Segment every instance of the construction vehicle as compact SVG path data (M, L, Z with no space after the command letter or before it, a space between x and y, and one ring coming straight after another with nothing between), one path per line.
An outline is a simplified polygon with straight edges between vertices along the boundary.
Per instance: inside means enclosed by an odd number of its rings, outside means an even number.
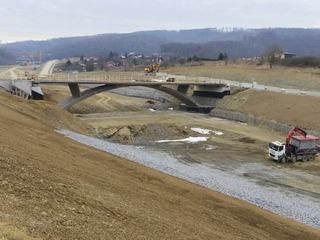
M27 71L25 71L24 76L26 78L28 79L26 80L36 80L37 79L37 75L33 74L31 74Z
M153 64L148 67L144 69L146 75L147 75L158 72L160 68L160 63L156 63L154 64Z
M308 135L305 131L297 127L293 127L288 134L286 138L286 142L282 143L278 141L272 142L269 145L269 156L275 160L284 163L290 161L294 163L298 160L304 161L309 161L314 160L316 156L320 151L320 138L312 135ZM301 135L293 135L296 133Z

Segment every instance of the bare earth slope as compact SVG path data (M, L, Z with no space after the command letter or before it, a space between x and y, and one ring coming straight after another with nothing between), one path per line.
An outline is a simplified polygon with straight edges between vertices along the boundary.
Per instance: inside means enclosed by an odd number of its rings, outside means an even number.
M320 131L320 109L319 105L320 99L316 97L305 96L301 95L294 95L265 91L247 90L237 94L224 97L222 101L220 102L218 107L224 109L242 112L260 117L295 126L296 125L301 127Z
M54 132L54 128L63 128L90 133L90 127L83 126L71 115L48 102L34 102L21 100L0 91L0 144L1 148L0 165L0 239L180 239L320 239L319 231L260 209L249 204L167 175L155 171L134 163L77 143Z

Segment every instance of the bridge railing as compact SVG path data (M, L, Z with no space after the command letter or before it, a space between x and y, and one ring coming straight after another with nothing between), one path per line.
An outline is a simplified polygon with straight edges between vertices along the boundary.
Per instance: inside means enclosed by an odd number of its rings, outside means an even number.
M141 81L150 81L155 77L143 75L116 75L112 74L108 75L94 74L56 74L54 75L39 75L37 80L42 81L53 81L58 82L73 81L96 82L116 82L114 83L120 82Z
M132 74L132 75L123 73L125 74L107 74L109 75L103 74L64 74L42 75L38 75L35 81L44 82L66 82L70 81L71 82L73 81L82 82L80 81L87 82L97 83L102 82L118 83L139 82L166 82L170 83L170 82L191 84L194 83L222 84L224 84L224 80L219 79L215 79L203 77L189 77L176 75L158 76L153 76L141 74Z

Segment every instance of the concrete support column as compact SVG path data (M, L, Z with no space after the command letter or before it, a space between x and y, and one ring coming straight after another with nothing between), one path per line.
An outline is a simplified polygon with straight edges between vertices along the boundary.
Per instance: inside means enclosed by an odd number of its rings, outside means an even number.
M68 83L69 88L71 92L73 98L80 98L81 96L81 92L78 84L76 83Z
M186 95L189 89L189 86L191 85L178 85L177 91L181 93Z

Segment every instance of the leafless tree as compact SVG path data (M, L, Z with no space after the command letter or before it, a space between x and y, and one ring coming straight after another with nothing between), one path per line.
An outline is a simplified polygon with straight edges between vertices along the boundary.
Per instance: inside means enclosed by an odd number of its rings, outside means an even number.
M268 63L269 63L270 69L272 68L276 61L278 56L276 56L283 53L283 52L282 48L278 45L272 45L268 47L266 49L263 57L267 59Z

